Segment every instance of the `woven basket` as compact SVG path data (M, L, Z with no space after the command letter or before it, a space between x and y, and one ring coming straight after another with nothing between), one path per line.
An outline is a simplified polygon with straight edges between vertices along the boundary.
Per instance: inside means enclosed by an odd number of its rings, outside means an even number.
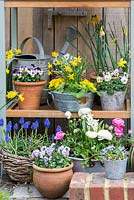
M17 156L7 153L1 150L0 153L0 158L3 164L3 166L5 170L11 179L13 180L21 183L32 182L32 171L33 159L31 157Z

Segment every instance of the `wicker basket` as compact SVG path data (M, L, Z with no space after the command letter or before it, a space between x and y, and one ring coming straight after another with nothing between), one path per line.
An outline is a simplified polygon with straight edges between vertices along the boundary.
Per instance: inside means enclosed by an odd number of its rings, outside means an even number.
M13 180L21 183L32 182L32 171L33 159L31 157L17 156L7 153L1 150L0 153L0 157L3 164L3 166L5 170L11 179Z

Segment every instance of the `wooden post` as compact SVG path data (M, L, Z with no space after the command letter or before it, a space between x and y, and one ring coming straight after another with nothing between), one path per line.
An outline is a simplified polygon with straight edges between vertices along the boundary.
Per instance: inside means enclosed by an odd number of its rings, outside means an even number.
M0 107L6 103L6 98L5 100L6 92L6 78L5 61L5 13L4 4L4 0L0 0L0 28L1 26L0 35ZM6 123L6 107L4 107L4 108L0 110L0 118L3 118L5 123Z

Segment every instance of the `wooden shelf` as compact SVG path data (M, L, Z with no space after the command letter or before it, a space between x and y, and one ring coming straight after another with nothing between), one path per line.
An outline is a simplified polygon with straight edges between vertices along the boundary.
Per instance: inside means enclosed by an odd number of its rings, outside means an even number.
M43 106L40 107L40 110L19 110L16 104L15 103L10 106L10 107L6 112L6 116L9 117L22 117L33 118L37 117L42 118L65 118L65 113L61 111L55 110L54 111L53 107ZM97 107L93 108L93 110L92 112L94 116L94 118L121 118L119 117L126 119L124 118L129 119L130 117L130 101L128 100L126 100L126 105L124 110L120 111L109 111L97 110L96 111ZM76 118L78 117L77 113L72 113L72 117Z
M53 0L42 0L38 1L34 0L35 1L27 0L6 0L5 3L5 7L13 8L14 7L33 7L52 7L71 7L69 8L74 7L80 8L81 7L87 8L85 7L99 8L103 7L120 8L129 8L130 6L130 0L121 0L123 1L115 0L99 0L87 0L83 1L77 0L78 1L71 0L73 1L57 0L59 1Z

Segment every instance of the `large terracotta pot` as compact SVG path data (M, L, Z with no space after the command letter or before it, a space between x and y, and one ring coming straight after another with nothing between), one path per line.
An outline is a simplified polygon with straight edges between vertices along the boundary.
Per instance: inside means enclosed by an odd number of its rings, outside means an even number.
M39 109L40 105L41 97L43 90L44 86L46 83L46 82L44 79L43 81L35 82L21 82L13 81L14 86L16 91L22 94L23 94L24 98L24 101L22 102L19 101L18 106L19 104L19 109L28 110L35 110Z
M70 166L63 168L56 168L52 169L46 168L41 168L35 165L33 165L34 171L33 176L33 180L34 184L37 189L44 197L49 198L58 198L62 196L66 193L69 188L69 186L73 173L72 169L73 165L73 163L71 163Z

